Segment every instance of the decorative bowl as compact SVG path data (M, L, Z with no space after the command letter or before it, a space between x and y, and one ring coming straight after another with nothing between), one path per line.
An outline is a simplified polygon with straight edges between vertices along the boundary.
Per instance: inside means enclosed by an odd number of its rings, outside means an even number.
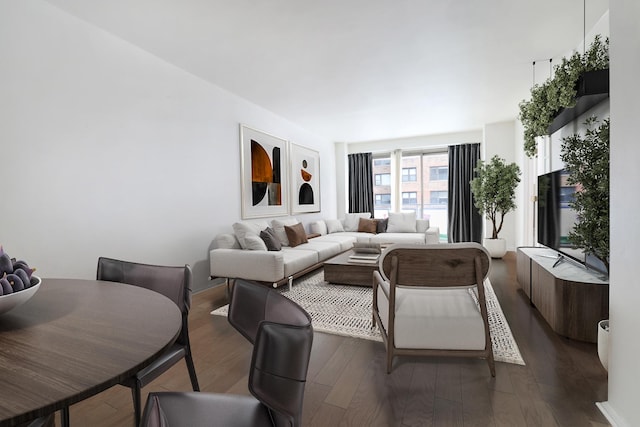
M37 279L36 283L28 288L20 291L5 295L0 296L0 314L3 314L20 305L27 301L36 293L39 288L41 284L41 279L35 275L31 277Z

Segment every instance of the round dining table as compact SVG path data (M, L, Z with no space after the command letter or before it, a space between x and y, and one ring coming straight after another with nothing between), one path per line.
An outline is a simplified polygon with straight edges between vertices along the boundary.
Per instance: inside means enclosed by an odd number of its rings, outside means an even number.
M45 278L34 296L22 305L0 315L0 426L14 426L65 408L121 382L149 364L175 341L181 329L181 312L173 302L161 294L139 287L120 283L92 280Z

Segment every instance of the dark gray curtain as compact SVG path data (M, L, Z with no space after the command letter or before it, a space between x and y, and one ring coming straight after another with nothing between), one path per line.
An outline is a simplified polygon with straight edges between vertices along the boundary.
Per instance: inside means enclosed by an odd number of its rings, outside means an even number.
M357 153L348 155L349 167L349 213L370 212L373 218L374 208L372 158L372 153Z
M480 158L480 144L464 144L460 145L449 146L448 210L448 242L476 242L481 243L482 235L482 218L475 206L474 206L470 183L474 176L474 171L477 162Z

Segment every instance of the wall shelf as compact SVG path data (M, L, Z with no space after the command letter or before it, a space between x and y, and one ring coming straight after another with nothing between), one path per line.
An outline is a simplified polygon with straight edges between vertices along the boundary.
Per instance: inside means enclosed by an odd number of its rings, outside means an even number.
M571 108L565 108L561 109L552 122L548 129L548 134L550 135L563 127L609 97L609 69L586 72L580 77L577 83L576 105Z

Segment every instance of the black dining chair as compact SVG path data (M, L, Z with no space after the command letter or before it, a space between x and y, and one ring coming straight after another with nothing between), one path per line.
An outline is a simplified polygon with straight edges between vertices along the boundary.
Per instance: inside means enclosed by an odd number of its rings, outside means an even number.
M313 330L310 317L304 309L275 290L259 284L237 279L231 291L228 322L253 344L248 384L251 396L223 394L181 392L155 392L149 393L141 425L148 427L197 426L217 426L232 427L241 426L296 427L301 425L304 392L313 338Z
M103 257L99 257L97 268L97 279L107 281L118 282L146 288L162 294L174 302L180 309L182 313L182 327L179 335L174 344L149 365L120 384L131 388L133 398L136 426L140 424L141 412L141 389L158 377L179 361L184 358L187 366L192 386L194 391L200 391L198 383L190 346L188 328L188 317L191 301L191 288L192 272L190 266L177 267L142 264Z

